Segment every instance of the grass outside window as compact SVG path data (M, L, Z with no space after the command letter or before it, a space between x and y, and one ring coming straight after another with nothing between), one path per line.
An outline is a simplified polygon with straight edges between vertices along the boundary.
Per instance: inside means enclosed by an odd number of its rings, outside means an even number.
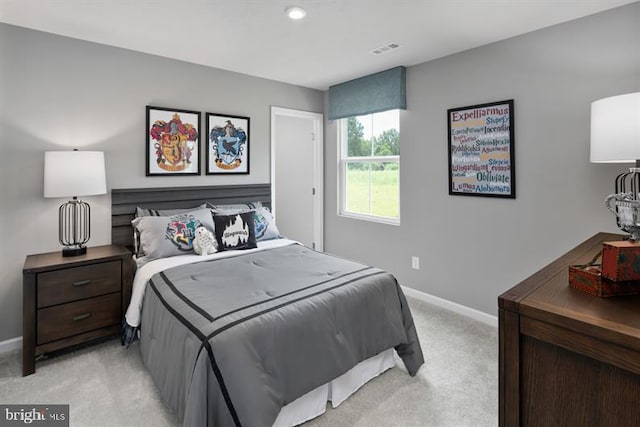
M377 164L348 163L346 177L346 211L358 214L369 215L391 218L399 218L399 169L396 164L386 162L388 169L380 169Z

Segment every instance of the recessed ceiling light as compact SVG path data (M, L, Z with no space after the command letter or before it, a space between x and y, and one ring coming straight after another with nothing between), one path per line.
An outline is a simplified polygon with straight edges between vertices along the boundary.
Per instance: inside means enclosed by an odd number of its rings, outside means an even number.
M290 19L297 20L301 19L306 16L306 11L303 9L299 7L291 7L286 10L287 15Z
M379 55L390 51L394 49L400 48L399 44L395 43L390 43L388 44L372 50L372 51L369 52L375 55Z

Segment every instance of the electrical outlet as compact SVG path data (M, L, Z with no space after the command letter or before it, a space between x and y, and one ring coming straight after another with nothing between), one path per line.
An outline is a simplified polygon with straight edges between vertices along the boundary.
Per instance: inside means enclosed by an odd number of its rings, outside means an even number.
M412 256L411 261L412 268L418 270L420 269L420 262L419 257L415 256Z

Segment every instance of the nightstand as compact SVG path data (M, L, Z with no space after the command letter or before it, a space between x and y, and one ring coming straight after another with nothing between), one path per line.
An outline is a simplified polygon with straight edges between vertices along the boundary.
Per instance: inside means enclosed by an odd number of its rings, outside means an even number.
M87 248L87 254L73 257L63 257L61 251L27 256L23 270L23 376L29 375L35 372L35 358L43 354L119 333L122 319L130 298L134 266L131 254L126 248L112 245Z

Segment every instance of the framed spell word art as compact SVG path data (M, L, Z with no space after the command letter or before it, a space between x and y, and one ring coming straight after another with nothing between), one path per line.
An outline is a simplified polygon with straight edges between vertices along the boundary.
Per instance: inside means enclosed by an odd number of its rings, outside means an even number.
M200 171L200 112L157 107L146 106L146 176L198 175Z
M448 123L449 195L461 195L515 198L515 170L513 100L502 101L447 110Z
M234 116L220 114L206 113L207 133L206 174L249 174L249 155L250 117Z

